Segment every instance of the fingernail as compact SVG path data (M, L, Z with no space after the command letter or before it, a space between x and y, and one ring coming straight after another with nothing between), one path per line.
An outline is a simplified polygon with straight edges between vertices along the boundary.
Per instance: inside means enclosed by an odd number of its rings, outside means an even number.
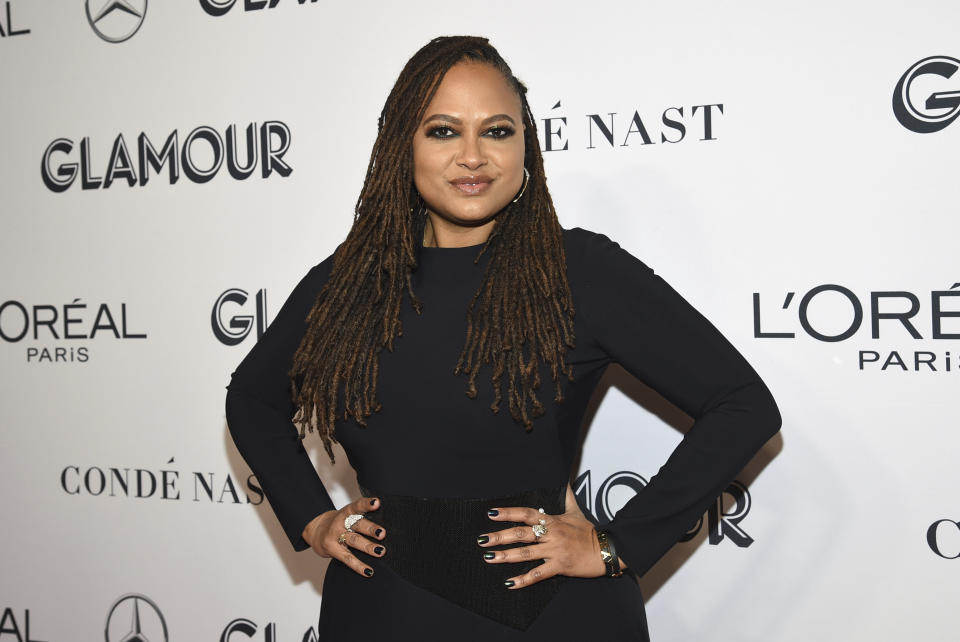
M498 515L499 511L496 509L489 509L487 513L489 517L494 517Z
M385 547L381 546L376 546L374 549L375 554L379 555L383 553Z
M491 560L495 558L495 553L491 551L488 551L483 554L484 559L487 560Z
M515 583L513 580L509 580L509 579L504 582L504 586L508 588L513 587Z
M363 572L365 576L370 577L374 575L373 569L369 568L364 568Z
M377 528L375 531L375 536L379 537L380 536L382 532L382 528Z
M482 545L487 543L489 540L489 536L485 535L480 535L482 536L477 537L477 541L478 545Z
M376 502L376 498L372 499L369 502L371 506L374 506Z

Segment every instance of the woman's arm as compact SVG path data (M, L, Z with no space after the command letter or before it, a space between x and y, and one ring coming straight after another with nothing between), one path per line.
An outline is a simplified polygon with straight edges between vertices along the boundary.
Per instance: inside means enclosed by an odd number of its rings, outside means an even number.
M752 367L720 332L654 271L602 234L588 233L580 258L577 315L583 315L590 336L613 360L696 420L655 477L617 513L606 529L624 565L642 575L689 530L753 456L781 428L781 416L770 391Z
M257 478L274 512L295 550L303 550L310 547L302 535L305 526L320 514L335 508L299 438L297 431L291 421L292 415L286 416L252 396L230 387L226 399L226 415L231 434L239 451Z
M310 548L303 536L304 527L322 513L335 508L298 436L298 432L292 421L295 410L292 400L288 374L294 354L306 330L305 319L317 295L329 276L332 260L332 255L307 274L296 287L264 334L245 357L232 375L226 398L226 416L230 432L241 455L256 476L272 508L295 550Z

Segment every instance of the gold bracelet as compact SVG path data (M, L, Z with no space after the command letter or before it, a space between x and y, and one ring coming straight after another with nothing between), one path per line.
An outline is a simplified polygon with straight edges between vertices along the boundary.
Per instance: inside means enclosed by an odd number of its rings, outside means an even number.
M617 577L621 576L623 572L620 567L620 562L614 544L608 537L606 531L598 530L597 536L600 547L601 558L605 566L606 570L605 575L609 577Z

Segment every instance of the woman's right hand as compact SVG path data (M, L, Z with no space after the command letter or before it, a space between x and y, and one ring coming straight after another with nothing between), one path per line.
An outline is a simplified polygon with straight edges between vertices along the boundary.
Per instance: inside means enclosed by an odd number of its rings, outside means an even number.
M357 549L376 557L382 557L385 552L385 546L370 539L383 540L386 535L385 529L368 518L366 514L379 508L379 498L362 497L342 508L322 513L309 522L302 532L304 539L319 556L337 559L359 574L368 577L373 576L373 569L362 562L350 552L350 548ZM352 527L352 532L346 531L345 520L350 514L365 514L364 518L356 522ZM340 535L345 535L343 544L339 543Z

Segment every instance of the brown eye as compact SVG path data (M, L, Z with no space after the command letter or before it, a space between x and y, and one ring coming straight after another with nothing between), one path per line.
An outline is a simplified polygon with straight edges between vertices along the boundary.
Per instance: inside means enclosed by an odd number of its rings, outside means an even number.
M432 128L427 131L427 136L440 139L444 139L454 137L455 133L450 127L446 126L438 126Z
M513 128L506 126L498 126L490 129L486 132L491 138L498 139L506 138L511 136L516 132Z

